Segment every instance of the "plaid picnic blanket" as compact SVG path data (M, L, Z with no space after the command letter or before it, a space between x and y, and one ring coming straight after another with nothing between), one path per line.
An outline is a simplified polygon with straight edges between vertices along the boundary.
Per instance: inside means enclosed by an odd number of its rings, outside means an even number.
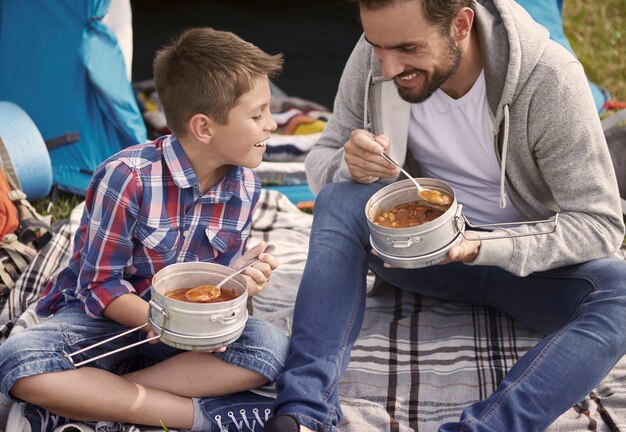
M352 352L352 359L339 387L344 418L338 429L342 432L435 432L440 424L457 419L464 407L489 395L515 361L541 339L540 335L509 317L488 308L439 301L403 291L384 284L374 287L374 277L368 279L371 292L367 299L365 319L361 332ZM254 218L251 245L262 239L276 244L276 255L282 263L273 274L271 283L261 294L253 298L253 313L283 328L286 332L290 331L294 301L307 253L312 216L300 211L283 195L275 191L264 191ZM587 398L565 413L549 428L549 432L608 431L626 430L626 359L623 359ZM69 257L71 226L67 225L57 233L50 245L38 256L19 282L18 286L4 302L0 315L1 342L9 333L19 331L38 321L32 309L38 293L45 282ZM0 426L9 404L0 400Z

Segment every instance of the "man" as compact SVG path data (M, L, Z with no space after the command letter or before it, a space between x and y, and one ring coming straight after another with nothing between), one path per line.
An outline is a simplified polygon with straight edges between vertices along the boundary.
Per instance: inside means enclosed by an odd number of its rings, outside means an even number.
M364 34L347 63L338 91L332 120L306 161L309 184L318 194L308 258L296 302L290 353L277 383L276 417L266 425L265 432L332 431L341 418L337 387L363 320L368 265L378 276L403 289L447 300L468 302L496 308L544 333L547 337L520 359L509 372L493 395L464 409L458 421L441 425L439 431L541 431L588 393L626 352L626 262L610 257L623 241L624 229L615 176L583 68L514 2L503 0L364 0L359 2ZM545 235L546 226L529 223L489 232L466 231L467 239L450 249L445 264L416 269L393 269L372 254L364 208L369 197L400 174L380 154L384 151L411 169L413 175L440 179L451 185L469 220L476 223L499 223L545 219L560 214L557 231Z

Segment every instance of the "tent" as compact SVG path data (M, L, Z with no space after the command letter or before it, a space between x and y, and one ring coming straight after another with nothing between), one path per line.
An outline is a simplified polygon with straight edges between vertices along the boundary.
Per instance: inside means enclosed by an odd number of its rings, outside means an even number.
M90 177L97 164L121 149L146 139L146 129L127 75L123 56L116 38L102 20L109 8L110 0L56 0L52 2L35 0L0 0L0 100L15 103L31 117L47 144L52 165L53 181L60 189L79 194L85 193Z

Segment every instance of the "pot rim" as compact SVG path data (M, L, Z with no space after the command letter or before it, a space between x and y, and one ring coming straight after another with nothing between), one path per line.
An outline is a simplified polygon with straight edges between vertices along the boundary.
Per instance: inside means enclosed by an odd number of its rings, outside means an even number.
M449 194L453 200L448 209L442 214L433 220L422 224L408 227L392 228L394 227L384 227L375 223L373 219L380 211L384 209L380 203L384 200L399 194L406 193L407 190L416 190L415 186L410 179L401 180L387 185L372 195L365 205L365 215L369 225L375 227L375 229L385 233L391 233L400 235L417 233L424 234L437 229L443 224L447 224L456 212L458 205L454 191L449 184L441 180L429 178L416 178L419 183L425 187L438 190ZM417 196L415 200L409 201L401 201L394 205L418 201L428 204L426 201Z
M242 274L238 274L224 284L224 288L233 289L237 295L234 299L225 301L201 303L202 302L187 302L170 298L166 294L169 292L184 288L179 286L166 290L163 285L167 286L167 282L171 279L178 279L187 275L200 276L200 279L204 279L203 283L215 285L223 278L232 273L234 269L220 264L200 261L193 262L179 262L168 265L157 272L152 279L151 290L152 300L158 299L166 304L168 309L191 314L195 313L201 314L209 309L216 312L223 309L229 309L242 302L242 296L247 298L248 292L247 283Z

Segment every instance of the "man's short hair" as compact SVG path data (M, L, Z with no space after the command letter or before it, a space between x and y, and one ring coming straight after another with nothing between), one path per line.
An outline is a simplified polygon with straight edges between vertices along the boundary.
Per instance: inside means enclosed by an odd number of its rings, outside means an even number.
M424 16L433 24L439 27L443 35L448 35L452 22L458 11L465 7L475 10L475 0L353 0L361 7L372 10L388 7L396 4L411 3L416 2L420 3L424 12Z
M229 32L205 27L186 30L157 52L153 63L155 86L170 130L182 137L186 132L186 123L193 115L201 113L221 124L227 123L229 113L241 96L252 89L254 80L261 77L275 78L282 68L283 61L282 54L270 55L254 45Z

